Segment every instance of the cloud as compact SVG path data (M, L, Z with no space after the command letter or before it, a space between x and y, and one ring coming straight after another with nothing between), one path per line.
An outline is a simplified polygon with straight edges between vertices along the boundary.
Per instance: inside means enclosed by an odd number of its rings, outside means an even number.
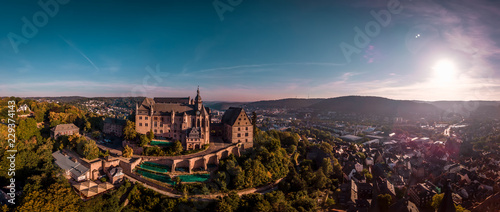
M213 72L230 70L241 69L258 68L276 66L288 66L292 65L307 66L343 66L347 64L331 63L310 62L303 62L301 63L278 63L260 64L240 65L236 66L220 67L200 70L192 73L198 73Z
M89 57L85 54L71 42L60 35L58 36L64 41L71 47L87 60L97 71L101 71L100 70Z

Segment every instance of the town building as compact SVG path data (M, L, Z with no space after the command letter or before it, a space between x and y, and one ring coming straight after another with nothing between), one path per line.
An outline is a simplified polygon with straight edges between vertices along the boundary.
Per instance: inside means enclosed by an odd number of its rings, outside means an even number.
M55 160L55 162L60 168L64 170L65 175L70 176L75 180L77 181L81 181L85 180L89 178L89 169L80 163L78 162L77 158L74 158L69 156L65 153L60 151L57 151L53 153L52 154Z
M50 132L52 138L55 139L62 135L71 135L79 133L79 128L75 125L71 123L72 124L60 124L52 128Z
M200 94L199 87L197 91L197 95L194 100L189 97L183 98L146 98L140 105L136 105L136 132L144 134L152 130L156 137L166 138L173 141L180 140L186 150L202 148L203 145L209 144L210 138L210 109L204 106Z
M426 207L432 201L432 197L437 193L435 190L428 185L423 183L418 183L417 185L413 186L410 187L409 192L410 200L420 207Z
M31 112L31 111L28 105L26 104L21 105L19 108L18 106L17 112Z
M123 129L126 124L126 120L119 119L113 118L105 118L103 126L103 132L107 134L112 134L116 136L121 137L123 134Z

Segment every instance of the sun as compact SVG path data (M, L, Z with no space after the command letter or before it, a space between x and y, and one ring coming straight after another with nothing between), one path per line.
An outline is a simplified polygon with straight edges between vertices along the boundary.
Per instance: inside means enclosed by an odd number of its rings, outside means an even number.
M432 68L434 72L434 74L433 79L437 82L444 83L452 81L456 73L456 68L455 64L451 61L446 59L442 59L437 62L436 63Z

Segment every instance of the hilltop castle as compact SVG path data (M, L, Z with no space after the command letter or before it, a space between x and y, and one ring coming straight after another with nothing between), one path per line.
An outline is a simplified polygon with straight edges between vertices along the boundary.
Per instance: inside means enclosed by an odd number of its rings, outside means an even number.
M243 108L230 107L224 114L220 123L212 124L210 120L210 109L204 106L200 94L199 87L196 96L193 100L189 97L183 98L146 98L140 105L136 105L136 132L144 134L152 130L156 137L162 137L173 141L180 140L186 150L198 149L210 142L210 132L221 132L220 138L227 143L241 143L245 149L253 147L253 126L250 119Z
M199 87L195 99L189 97L183 98L146 98L140 105L136 105L136 132L144 134L152 130L156 137L163 137L172 140L177 140L181 141L185 149L188 150L201 148L204 144L209 144L210 136L210 109L204 106L200 94Z

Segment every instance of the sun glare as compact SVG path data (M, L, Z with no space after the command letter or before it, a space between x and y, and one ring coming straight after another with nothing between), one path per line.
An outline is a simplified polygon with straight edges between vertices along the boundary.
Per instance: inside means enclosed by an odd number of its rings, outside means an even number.
M456 68L453 62L449 60L443 60L445 59L438 61L432 68L434 71L434 80L441 83L448 82L452 81L453 78L456 73Z

